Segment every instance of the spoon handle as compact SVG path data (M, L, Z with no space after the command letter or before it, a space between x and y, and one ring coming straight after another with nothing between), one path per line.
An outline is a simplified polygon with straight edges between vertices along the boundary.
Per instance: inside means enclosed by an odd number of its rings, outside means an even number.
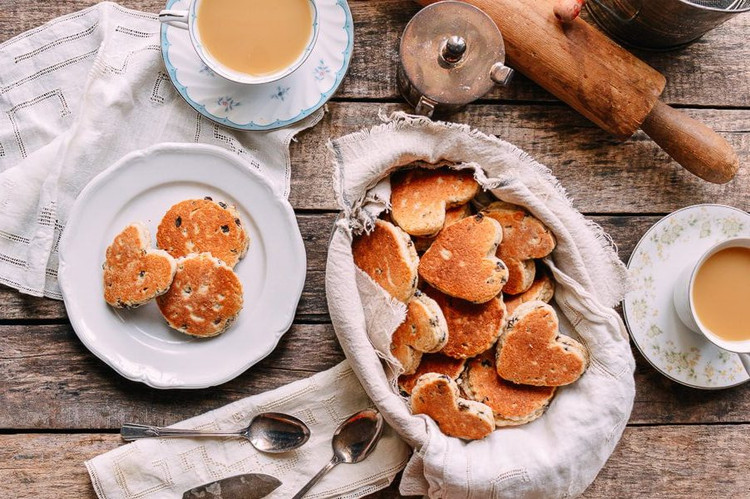
M208 437L231 436L238 436L243 433L235 431L229 432L221 432L205 431L186 429L166 428L154 426L128 423L125 423L121 428L121 435L124 440L131 441L143 438L159 438L182 437Z
M302 489L291 499L301 499L319 480L333 468L340 463L340 462L335 455Z

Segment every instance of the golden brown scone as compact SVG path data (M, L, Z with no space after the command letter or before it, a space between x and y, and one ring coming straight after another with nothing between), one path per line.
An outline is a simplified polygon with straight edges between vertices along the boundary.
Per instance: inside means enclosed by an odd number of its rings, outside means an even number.
M514 383L542 386L560 386L569 384L577 380L585 371L588 365L589 357L585 347L575 340L560 333L557 315L552 307L541 301L532 301L519 306L509 319L497 343L496 360L497 373L503 378Z
M447 375L453 380L457 380L463 371L465 364L465 359L457 359L449 357L440 353L428 354L423 355L417 368L413 374L406 375L402 375L398 378L399 388L403 394L410 395L419 378L424 374L432 372Z
M543 258L551 253L555 247L556 242L554 236L546 226L522 207L500 201L489 205L484 211L486 215L496 220L502 225L503 237L502 243L498 249L498 254L500 258L506 257L518 259L536 259Z
M474 179L472 170L457 171L446 168L432 169L415 168L399 171L391 175L391 199L392 209L391 216L397 225L412 236L433 236L444 227L447 209L467 203L479 190L479 185Z
M477 402L460 398L457 383L446 375L435 373L428 373L421 376L414 387L411 398L411 405L413 414L425 414L431 417L438 425L441 431L446 435L468 440L482 439L491 433L495 428L494 416L491 409L484 404Z
M472 215L472 209L469 203L457 207L446 210L445 221L443 227L446 227L467 217ZM430 237L413 236L412 239L414 242L416 250L421 253L427 250L434 241L437 235Z
M411 374L415 372L419 364L423 353L429 353L436 352L442 349L448 339L448 328L442 312L436 302L418 290L408 304L406 316L404 322L397 328L392 337L390 349L392 354L401 364L405 374Z
M475 304L459 299L450 297L432 288L425 287L425 293L436 301L442 310L448 326L448 340L441 353L456 358L463 359L477 355L489 349L496 341L501 332L506 320L506 311L502 300L496 297L482 304Z
M540 417L545 411L554 395L556 388L552 387L521 385L504 380L497 375L494 352L490 350L477 357L470 359L467 363L466 369L461 378L460 384L468 398L485 404L493 410L496 426L514 426L528 423Z
M529 289L533 284L536 272L536 267L535 260L518 260L510 258L503 260L508 269L508 280L503 289L503 294L516 295L523 293Z
M178 259L177 264L177 271L172 285L168 292L157 299L159 309L171 327L188 335L199 337L210 337L218 335L227 330L237 317L243 305L243 292L241 282L232 269L221 260L205 252Z
M475 303L487 302L499 294L508 278L508 270L504 263L494 256L497 246L502 238L502 232L499 224L491 218L479 214L465 218L445 228L422 257L419 266L419 274L429 284L443 293Z
M504 287L503 292L507 294L519 294L525 292L531 286L534 277L533 264L531 260L545 257L551 253L556 244L554 236L545 225L520 206L499 201L489 205L483 212L500 223L503 231L503 239L497 250L497 255L508 266L509 272L508 284Z
M504 301L507 311L508 316L512 315L517 307L524 303L532 301L541 301L549 303L554 294L555 286L554 281L549 273L545 272L538 272L537 276L532 285L527 291L519 295L504 297Z
M363 234L355 238L352 245L353 256L355 264L397 300L407 303L411 298L416 290L419 259L411 239L404 231L390 223L383 220L377 220L373 231L369 234Z
M124 228L107 249L103 270L104 297L109 305L119 308L135 308L167 292L175 274L177 262L165 251L150 248L150 236L146 227L140 223L133 223Z
M172 206L164 216L157 230L157 245L171 254L175 258L186 256L193 253L208 252L224 261L229 267L234 267L240 259L244 257L249 245L249 239L236 208L220 201L214 201L209 197L202 199L185 200Z

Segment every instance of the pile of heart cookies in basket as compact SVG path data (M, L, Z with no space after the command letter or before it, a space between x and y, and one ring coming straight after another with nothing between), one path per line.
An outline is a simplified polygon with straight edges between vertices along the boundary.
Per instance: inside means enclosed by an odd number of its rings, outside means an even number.
M398 382L401 394L407 399L414 414L426 414L434 420L444 434L468 440L484 438L497 428L526 424L542 416L558 388L577 381L589 365L588 351L578 341L561 333L556 312L548 303L554 295L554 279L540 260L554 251L556 241L550 230L524 208L501 201L481 190L471 170L415 168L404 168L391 174L391 210L376 220L373 231L357 236L351 246L355 264L395 299L406 304L406 318L391 336L390 353L403 367Z

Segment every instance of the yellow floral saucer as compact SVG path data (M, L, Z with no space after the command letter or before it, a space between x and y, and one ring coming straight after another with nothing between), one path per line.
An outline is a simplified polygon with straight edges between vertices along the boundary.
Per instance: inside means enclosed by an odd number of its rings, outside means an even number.
M670 214L651 227L638 243L628 263L633 284L623 303L625 320L634 342L644 357L660 372L672 380L691 387L703 389L718 389L736 386L750 380L737 355L720 349L686 327L679 319L673 305L673 288L675 281L685 266L693 263L711 246L724 239L741 236L750 236L750 214L736 208L720 205L704 204L687 207Z

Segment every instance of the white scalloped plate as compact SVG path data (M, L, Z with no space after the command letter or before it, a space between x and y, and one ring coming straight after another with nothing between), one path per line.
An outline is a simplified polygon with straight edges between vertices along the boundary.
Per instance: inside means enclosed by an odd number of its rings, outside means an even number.
M306 260L304 247L293 210L287 201L275 195L269 183L243 161L219 147L197 144L162 144L126 156L95 178L78 197L73 207L60 244L59 280L69 318L77 335L88 349L126 378L157 388L203 388L220 384L235 377L268 355L291 325L305 280ZM120 231L130 222L141 221L148 226L154 242L157 225L168 208L180 200L209 196L237 206L251 238L247 256L234 267L243 285L244 306L237 320L228 331L217 337L204 339L190 337L169 328L154 302L133 310L121 310L108 306L103 298L102 269L106 248Z
M338 88L348 68L353 48L353 24L350 10L346 0L316 0L319 17L319 35L312 52L304 63L292 74L274 82L252 85L233 82L216 74L202 62L192 45L188 31L163 24L161 28L162 55L169 75L178 92L191 106L207 118L232 128L244 130L271 130L292 124L305 118L325 104ZM188 10L190 0L167 0L166 9Z
M728 388L747 382L749 378L737 355L720 349L700 335L687 328L678 317L673 304L673 292L675 281L685 267L695 263L706 250L720 241L734 237L750 235L750 215L742 210L722 205L705 204L686 207L663 218L648 230L634 249L628 264L634 288L623 299L623 313L633 341L643 355L655 369L674 381L693 388L708 389Z

